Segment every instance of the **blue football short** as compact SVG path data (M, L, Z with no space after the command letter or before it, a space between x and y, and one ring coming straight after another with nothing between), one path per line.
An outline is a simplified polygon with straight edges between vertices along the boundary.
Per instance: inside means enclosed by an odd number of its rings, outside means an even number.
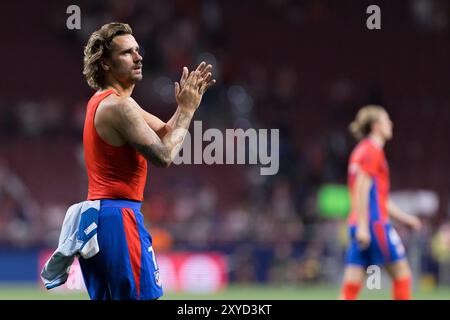
M371 239L369 247L363 250L359 246L356 239L356 226L350 226L349 230L350 236L350 242L346 258L346 263L348 264L359 265L366 268L371 265L383 265L396 262L405 258L405 250L401 240L396 231L390 223L370 222L370 229Z
M80 265L87 290L91 299L100 300L138 300L157 299L163 295L158 267L153 249L151 236L144 227L143 215L140 211L141 202L125 200L101 200L98 222L97 237L100 250L94 257L87 259L79 258Z

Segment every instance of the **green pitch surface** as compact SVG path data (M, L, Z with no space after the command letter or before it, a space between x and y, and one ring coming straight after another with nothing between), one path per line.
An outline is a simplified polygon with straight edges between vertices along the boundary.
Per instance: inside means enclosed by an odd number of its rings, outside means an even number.
M233 285L220 292L212 294L170 293L166 293L162 300L242 300L247 299L252 300L335 300L340 289L336 287L313 286L292 287L262 286L241 286ZM84 293L64 293L53 290L48 291L34 286L26 285L17 286L5 285L0 285L0 300L87 300L88 296ZM413 294L413 299L426 300L450 300L450 287L446 287L427 291L415 290ZM383 288L379 290L364 290L360 298L366 300L390 299L390 288Z

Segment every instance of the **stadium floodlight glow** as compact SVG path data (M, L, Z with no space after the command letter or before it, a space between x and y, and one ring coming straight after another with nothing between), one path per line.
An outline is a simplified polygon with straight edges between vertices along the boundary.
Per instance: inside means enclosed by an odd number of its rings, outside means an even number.
M346 218L350 210L350 198L348 188L344 185L330 184L326 184L321 186L318 192L317 201L317 205L319 213L321 216L329 218Z

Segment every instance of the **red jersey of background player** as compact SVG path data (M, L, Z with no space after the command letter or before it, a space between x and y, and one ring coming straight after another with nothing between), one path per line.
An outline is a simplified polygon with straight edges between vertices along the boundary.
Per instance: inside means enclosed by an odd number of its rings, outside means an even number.
M369 223L377 222L386 223L390 222L387 207L389 190L390 186L389 179L389 170L383 149L377 145L369 137L359 142L353 151L350 157L348 171L348 183L351 201L352 205L352 209L348 219L349 225L356 225L357 221L357 213L354 209L354 184L357 172L361 170L371 177L372 182L369 195L368 204Z
M143 194L147 176L147 161L141 154L128 144L119 147L113 146L105 142L98 134L95 128L94 121L94 117L97 109L101 101L111 94L115 94L114 90L111 89L95 95L88 102L84 128L83 141L85 161L89 180L88 191L88 200L105 199L126 199L138 201L143 201Z

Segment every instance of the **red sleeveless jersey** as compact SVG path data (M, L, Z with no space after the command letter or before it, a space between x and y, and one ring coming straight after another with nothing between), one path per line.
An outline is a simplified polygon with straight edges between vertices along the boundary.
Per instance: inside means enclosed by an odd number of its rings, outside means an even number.
M101 101L111 94L115 94L115 91L111 89L94 95L88 102L83 135L84 154L88 177L88 200L105 199L126 199L138 201L142 201L147 174L147 162L144 157L128 144L118 147L113 146L104 141L98 134L95 128L94 121L94 117L97 109Z
M375 144L370 138L366 138L357 144L350 157L348 169L348 185L350 193L352 208L348 221L351 226L357 223L357 213L354 207L355 195L354 184L357 172L362 171L371 177L371 186L369 196L368 210L369 218L369 223L379 222L384 223L389 223L389 216L387 206L389 195L390 184L389 177L389 169L383 149Z

